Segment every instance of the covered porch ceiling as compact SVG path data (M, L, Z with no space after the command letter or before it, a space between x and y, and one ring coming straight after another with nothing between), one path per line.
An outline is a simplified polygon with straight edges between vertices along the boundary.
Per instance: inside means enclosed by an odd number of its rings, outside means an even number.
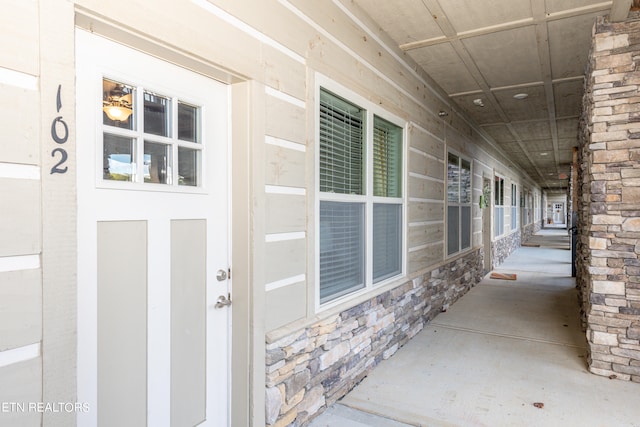
M507 155L544 189L550 192L564 191L568 184L573 147L577 147L578 123L582 101L584 74L591 45L592 29L596 16L609 15L614 22L627 19L633 0L397 0L386 2L375 0L351 0L368 14L391 39L431 76L460 108L504 150Z

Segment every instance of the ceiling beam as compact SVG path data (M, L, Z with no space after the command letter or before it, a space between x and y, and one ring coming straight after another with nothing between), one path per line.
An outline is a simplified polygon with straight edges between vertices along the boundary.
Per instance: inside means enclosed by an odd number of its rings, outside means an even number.
M551 134L551 139L553 150L554 163L556 166L556 177L559 173L557 166L559 160L558 145L558 135L556 119L555 95L552 80L552 75L550 51L548 28L547 23L544 19L546 12L546 5L545 0L531 0L531 9L534 17L538 23L536 25L536 35L539 61L541 68L541 72L544 84L548 113L548 121ZM547 180L550 178L546 176L543 178L548 187Z
M610 17L610 22L618 22L625 21L628 17L630 9L632 4L632 0L614 0L611 8Z
M444 31L445 35L423 40L419 40L403 44L399 46L403 51L407 51L440 44L458 39L464 39L522 27L530 25L536 25L555 20L573 17L601 11L609 11L616 2L626 2L630 4L632 0L611 0L600 3L572 9L565 10L551 14L534 15L533 17L477 29L456 33L448 34ZM437 9L443 13L434 15L438 17L438 21L445 15L441 8L429 0L423 1L428 10ZM627 6L626 14L628 14L629 6ZM450 26L450 22L446 25Z

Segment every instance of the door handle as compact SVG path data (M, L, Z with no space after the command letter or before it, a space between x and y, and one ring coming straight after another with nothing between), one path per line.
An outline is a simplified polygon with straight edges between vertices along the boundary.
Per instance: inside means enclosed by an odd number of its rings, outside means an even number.
M224 295L220 295L218 298L214 307L217 308L221 308L226 306L230 306L232 302L231 299L230 294L228 295L230 296L226 297Z

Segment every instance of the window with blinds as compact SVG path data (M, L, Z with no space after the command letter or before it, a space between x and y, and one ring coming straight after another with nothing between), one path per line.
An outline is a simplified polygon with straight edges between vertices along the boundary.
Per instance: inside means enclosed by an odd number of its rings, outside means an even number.
M453 153L448 153L447 160L447 255L452 255L471 247L471 162Z
M511 190L511 230L515 230L517 227L517 217L518 219L517 212L517 189L516 184L512 183Z
M329 91L321 88L319 111L319 266L319 292L321 304L402 274L403 270L403 198L402 194L403 178L403 129L395 124ZM366 122L372 123L370 135L366 132ZM371 171L370 179L366 180L367 170Z
M494 176L494 237L501 236L504 232L504 214L505 216L504 207L504 179L498 176Z
M320 192L363 195L364 191L364 168L365 164L364 155L364 110L326 91L320 91Z

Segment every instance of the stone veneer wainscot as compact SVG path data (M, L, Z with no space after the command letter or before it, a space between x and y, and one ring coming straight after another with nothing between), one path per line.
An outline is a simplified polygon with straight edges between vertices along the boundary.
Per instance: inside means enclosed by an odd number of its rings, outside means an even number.
M492 268L495 268L504 262L508 256L521 246L521 233L519 229L518 231L509 234L496 240L491 243L492 257Z
M349 309L271 342L267 338L266 369L266 420L268 426L302 426L344 395L356 385L381 361L390 357L439 313L445 310L481 280L483 263L481 249L475 249L437 268L426 272L398 287L383 293Z

